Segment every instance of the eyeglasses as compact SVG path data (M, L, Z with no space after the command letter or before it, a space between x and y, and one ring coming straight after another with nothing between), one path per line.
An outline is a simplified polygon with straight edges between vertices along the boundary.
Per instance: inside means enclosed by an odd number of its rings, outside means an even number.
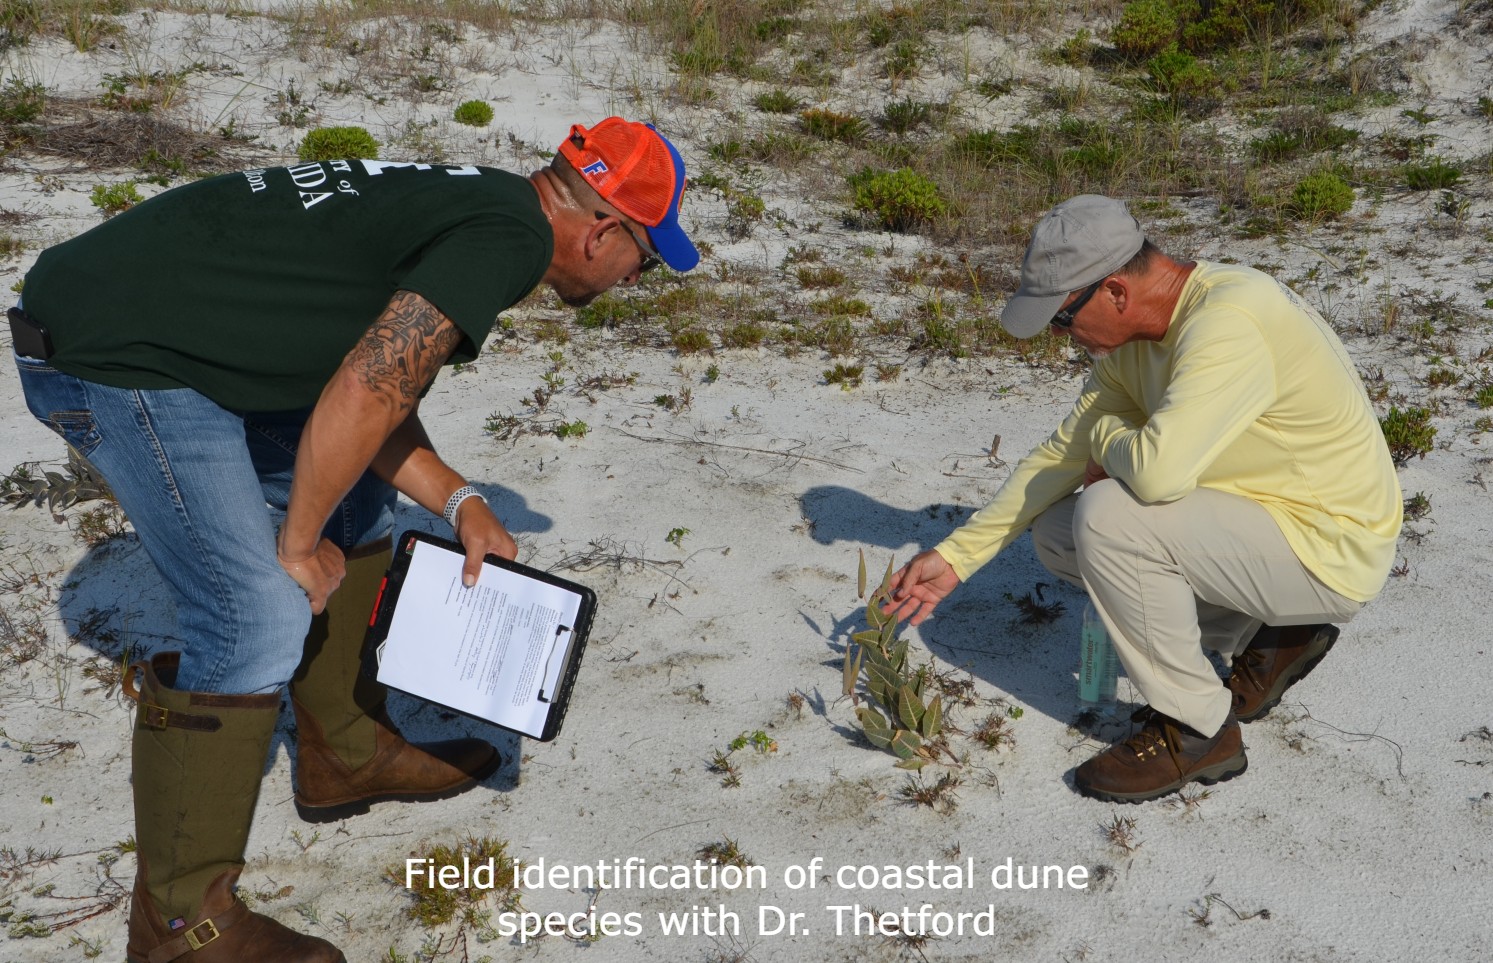
M644 255L638 269L640 275L647 272L659 266L662 262L660 257L643 238L624 223L623 225L628 231Z
M1050 325L1065 328L1070 328L1074 322L1076 316L1092 297L1106 279L1102 278L1086 288L1078 298L1072 304L1056 313L1050 321Z
M662 259L652 247L635 231L624 221L619 218L618 221L635 241L643 256L638 269L639 274L647 273L662 264ZM614 216L601 211L596 211L595 215L598 220L603 220L610 216Z

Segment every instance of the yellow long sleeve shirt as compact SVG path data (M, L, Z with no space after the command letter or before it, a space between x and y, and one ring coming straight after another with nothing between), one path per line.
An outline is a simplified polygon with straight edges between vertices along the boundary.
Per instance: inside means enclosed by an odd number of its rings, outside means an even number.
M1199 261L1184 286L1163 340L1128 343L1096 362L1077 402L1057 430L1019 463L990 503L935 548L964 580L1017 538L1040 513L1078 488L1090 457L1146 503L1169 502L1201 486L1250 498L1269 511L1302 564L1326 586L1355 601L1368 601L1380 591L1391 567L1402 520L1402 493L1378 422L1347 351L1323 319L1286 286L1254 269Z

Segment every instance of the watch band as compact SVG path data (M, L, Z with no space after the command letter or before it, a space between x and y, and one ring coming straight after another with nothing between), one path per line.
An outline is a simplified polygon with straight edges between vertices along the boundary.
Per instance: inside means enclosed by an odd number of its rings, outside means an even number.
M463 485L450 495L444 509L443 517L450 526L455 530L457 512L461 504L468 498L475 497L482 501L485 505L487 501L472 485Z

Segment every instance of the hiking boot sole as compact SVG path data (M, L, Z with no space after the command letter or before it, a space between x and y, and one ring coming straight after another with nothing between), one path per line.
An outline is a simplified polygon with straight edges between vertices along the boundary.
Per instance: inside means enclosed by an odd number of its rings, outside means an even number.
M1261 718L1278 705L1286 691L1293 685L1308 675L1327 655L1335 643L1340 631L1336 625L1327 625L1316 634L1305 653L1305 660L1299 664L1299 669L1284 675L1276 680L1265 700L1250 714L1237 716L1239 723L1249 723Z
M1247 757L1242 749L1238 755L1215 765L1188 775L1166 786L1140 793L1120 793L1096 789L1075 783L1075 787L1082 795L1102 801L1130 804L1144 802L1163 797L1179 790L1189 783L1197 782L1203 785L1212 785L1229 780L1245 772L1248 766Z
M385 792L349 801L324 805L309 804L298 798L294 800L295 808L302 821L310 823L326 823L368 813L373 805L388 802L433 802L455 797L472 789L501 768L503 761L502 753L495 753L492 761L473 774L471 778L445 789L419 793Z

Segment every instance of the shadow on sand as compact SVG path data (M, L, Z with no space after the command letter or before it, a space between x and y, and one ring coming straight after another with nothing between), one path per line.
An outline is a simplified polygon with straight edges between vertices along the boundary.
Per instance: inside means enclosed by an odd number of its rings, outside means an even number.
M1068 725L1077 722L1083 707L1077 700L1075 676L1081 620L1086 598L1082 590L1054 577L1037 561L1028 535L1024 535L941 603L935 614L915 630L902 626L901 636L914 635L941 662L963 670L1018 702ZM814 540L826 545L845 542L866 547L867 578L873 585L884 573L889 557L872 549L896 550L913 543L919 552L931 548L973 513L968 507L938 504L912 510L895 508L851 489L824 485L807 491L800 498L803 516L811 522ZM859 608L825 626L806 613L800 614L810 629L820 635L835 657L824 664L840 668L848 639L867 626ZM1061 606L1051 620L1037 625L1025 619L1017 601L1028 596L1049 606ZM859 741L861 734L847 730L842 734ZM900 566L909 556L894 559Z

